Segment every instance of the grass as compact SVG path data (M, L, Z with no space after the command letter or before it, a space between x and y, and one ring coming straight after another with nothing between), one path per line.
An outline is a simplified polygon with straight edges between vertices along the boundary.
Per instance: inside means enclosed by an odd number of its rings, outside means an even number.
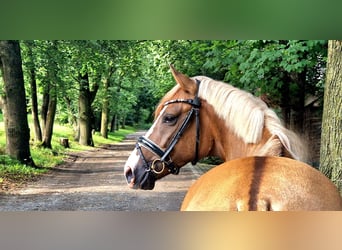
M74 133L72 127L67 125L55 124L54 127L54 131L51 144L52 144L52 149L47 149L41 147L31 139L30 144L31 155L35 163L39 168L33 168L22 164L16 160L12 159L7 155L5 153L5 149L6 141L2 114L0 114L0 189L7 189L14 185L15 186L30 180L34 180L42 174L48 171L48 169L62 163L68 152L90 150L94 147L83 146L74 141L73 135ZM95 133L93 136L95 146L106 144L110 144L122 141L127 134L133 133L136 130L130 126L125 129L121 129L115 132L109 132L108 139L103 138L99 133ZM70 148L66 149L58 142L61 137L68 138ZM29 115L29 121L30 131L33 132L33 126ZM31 138L34 138L33 134L31 134Z

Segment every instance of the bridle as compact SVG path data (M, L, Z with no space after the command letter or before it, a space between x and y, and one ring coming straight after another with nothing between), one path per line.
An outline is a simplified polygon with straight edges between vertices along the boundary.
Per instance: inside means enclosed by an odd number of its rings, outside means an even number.
M140 155L143 161L146 171L151 171L156 174L162 173L166 167L171 174L177 175L179 172L179 168L175 165L171 159L170 154L188 126L193 116L195 116L196 124L196 135L195 154L194 159L190 162L194 165L198 162L199 138L200 129L199 122L199 112L201 105L200 100L198 96L198 92L200 84L200 81L196 79L197 89L194 99L179 99L171 100L165 103L164 107L172 104L179 103L183 103L191 105L191 109L184 120L177 132L172 139L168 146L165 150L161 149L158 145L149 139L144 136L139 137L136 144L136 148ZM148 164L141 149L141 146L147 149L156 155L161 158L153 160L151 165Z

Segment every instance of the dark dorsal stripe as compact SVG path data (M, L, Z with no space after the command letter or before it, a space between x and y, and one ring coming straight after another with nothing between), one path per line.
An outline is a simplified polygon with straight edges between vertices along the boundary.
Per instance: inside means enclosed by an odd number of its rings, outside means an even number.
M253 211L257 210L257 205L259 197L258 197L261 185L262 185L262 180L265 170L265 157L255 157L254 168L252 179L250 187L249 195L248 210Z

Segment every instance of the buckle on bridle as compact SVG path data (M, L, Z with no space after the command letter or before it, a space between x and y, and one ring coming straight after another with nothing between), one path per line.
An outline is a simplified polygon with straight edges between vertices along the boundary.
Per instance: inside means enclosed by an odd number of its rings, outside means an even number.
M143 136L139 137L138 141L136 144L136 148L139 154L143 161L146 171L151 171L156 174L160 174L164 171L165 167L166 167L171 174L173 174L177 175L179 172L179 168L174 165L169 155L164 152L161 148L152 141L151 141ZM142 146L151 152L159 156L160 158L153 161L151 165L148 163L141 149L141 145Z
M151 168L152 171L156 174L160 174L164 171L165 167L165 162L160 160L161 159L155 159L152 163L150 168Z

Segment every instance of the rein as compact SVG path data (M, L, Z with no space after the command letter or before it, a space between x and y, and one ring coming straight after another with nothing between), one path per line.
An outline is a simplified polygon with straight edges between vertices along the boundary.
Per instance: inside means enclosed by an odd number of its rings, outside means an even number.
M179 140L182 136L189 124L193 116L195 116L196 126L196 135L195 154L194 159L190 162L194 165L198 162L199 138L200 129L199 122L199 112L201 104L198 94L199 89L200 81L196 79L197 89L194 99L177 99L168 101L163 105L165 106L177 103L183 103L188 104L192 106L186 117L175 135L172 139L168 146L165 150L161 149L158 145L149 139L144 136L139 137L136 144L136 148L143 161L147 171L151 171L157 174L162 173L166 167L170 173L177 175L179 172L179 168L175 166L171 159L170 154ZM146 160L141 149L141 145L142 146L150 151L161 158L154 160L150 166Z

